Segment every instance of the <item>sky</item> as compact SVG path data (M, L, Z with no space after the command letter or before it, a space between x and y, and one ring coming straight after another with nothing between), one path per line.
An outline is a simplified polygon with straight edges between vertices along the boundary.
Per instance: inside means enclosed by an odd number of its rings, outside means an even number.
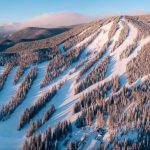
M69 13L74 14L74 13L78 16L79 14L82 15L81 19L83 19L83 16L89 17L98 17L110 15L121 14L132 14L145 13L149 13L150 11L150 0L0 0L0 24L10 23L15 22L21 22L25 20L30 20L34 19L38 17L42 17L48 14L53 14L53 19L55 14L57 15L60 14L64 13L66 15L65 13Z

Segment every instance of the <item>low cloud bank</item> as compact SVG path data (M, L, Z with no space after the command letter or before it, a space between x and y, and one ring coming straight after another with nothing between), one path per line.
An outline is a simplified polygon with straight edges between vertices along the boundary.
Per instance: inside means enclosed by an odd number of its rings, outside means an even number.
M44 14L28 19L18 22L16 22L0 25L0 33L5 33L15 31L28 27L33 27L50 28L54 28L59 27L72 25L89 22L97 19L104 18L112 16L120 15L119 13L109 14L102 14L95 16L89 16L78 13L72 12L61 12L57 13L48 13ZM148 14L150 13L143 10L135 10L131 12L125 12L121 14L123 15L141 15Z
M50 28L54 28L64 26L74 25L76 24L85 23L94 20L94 18L89 16L83 15L78 13L70 12L63 12L59 13L48 13L38 16L22 21L14 23L11 23L3 25L0 26L1 30L7 31L8 30L19 30L28 27L37 27Z

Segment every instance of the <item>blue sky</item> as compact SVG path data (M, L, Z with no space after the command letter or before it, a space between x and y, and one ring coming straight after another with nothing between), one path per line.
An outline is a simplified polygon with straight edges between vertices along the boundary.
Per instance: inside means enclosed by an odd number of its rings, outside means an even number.
M11 22L19 21L41 15L46 13L53 12L53 13L58 12L75 12L84 14L89 15L94 15L94 16L98 15L98 16L114 14L120 14L136 12L141 11L149 12L150 10L150 0L0 0L0 23L4 23Z

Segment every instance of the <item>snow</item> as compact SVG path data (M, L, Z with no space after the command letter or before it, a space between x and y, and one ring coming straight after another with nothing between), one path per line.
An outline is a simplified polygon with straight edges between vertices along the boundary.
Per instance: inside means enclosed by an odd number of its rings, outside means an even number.
M0 66L0 75L2 75L4 71L4 67L2 66Z
M9 74L4 84L4 86L2 90L0 92L0 107L8 101L9 101L10 98L13 94L14 96L15 90L16 92L16 87L12 88L13 82L13 78L11 78L15 75L16 69L17 68L13 68Z
M92 150L98 148L100 142L98 140L92 139L92 140L86 148L86 150Z
M138 52L144 44L148 43L150 39L150 37L148 37L139 41L139 43L137 47L134 51L128 58L121 60L120 61L119 57L122 52L127 46L128 44L132 44L132 43L135 38L137 34L137 29L130 23L128 23L129 28L129 32L130 31L128 36L121 46L117 48L114 52L109 51L107 55L108 56L110 56L110 62L108 66L108 68L106 74L106 78L103 80L89 87L82 92L83 93L81 94L86 93L96 88L100 85L106 82L111 80L111 79L117 75L120 77L122 85L124 84L128 84L127 81L126 74L126 66L128 62L136 56ZM117 40L116 38L115 40Z
M122 135L123 136L119 135L120 142L121 141L123 141L127 139L127 140L136 141L138 137L138 132L135 130L128 130L130 131L126 131L128 132Z
M58 95L54 97L50 104L54 104L56 103L56 112L52 118L41 128L44 128L45 130L45 126L51 125L53 127L57 122L62 120L62 117L64 121L66 118L70 118L72 114L73 105L78 98L79 98L82 93L76 95L70 94L70 96L69 97L68 94L69 86L68 89L66 88L67 84L66 82L65 85L60 89L62 90L58 91ZM110 69L108 69L109 71L107 72L108 76L103 82L104 82L110 79L116 75L117 75L119 71L121 72L120 74L122 75L121 79L124 80L127 78L122 74L121 74L122 72L119 69L118 71L118 67L120 64L120 59L118 59L118 61L115 54L114 61L113 59L111 60L110 58ZM95 50L96 50L100 47L97 47L97 42L100 41L102 32L97 37L87 48L84 53L85 54L87 53L85 52L92 49ZM113 47L113 43L116 41L119 36L118 36L121 30L120 28L116 33L113 39L113 42L109 49L110 49ZM57 100L55 99L60 99L59 94L59 92L61 96L63 93L67 94L67 95L62 96L61 100L61 106L58 107L57 103L55 101ZM133 33L131 32L129 35L129 36L123 44L128 42L132 40L130 39L134 39ZM102 28L106 30L111 28L112 23L110 23L104 27ZM129 25L130 29L131 27L131 31L133 30L134 33L136 33L136 28L134 32L134 29L132 25ZM74 85L72 84L76 81L74 79L70 85L70 87ZM105 33L106 35L106 40L107 40L107 30ZM76 118L72 118L71 121L72 121ZM119 48L121 49L123 49L119 47L118 50L115 51L119 51ZM109 55L109 51L111 50L108 50L108 53ZM117 60L117 62L117 66L116 64L116 60ZM88 93L87 89L84 91L87 91ZM57 109L58 109L60 110L57 111ZM84 56L83 54L82 58ZM125 72L125 68L124 71L124 73ZM90 86L89 90L91 88ZM55 124L54 122L55 119ZM115 66L115 70L114 68ZM124 84L123 82L122 84Z
M50 87L55 84L58 84L58 82L63 81L64 81L64 83L60 89L58 91L56 96L54 96L54 98L32 119L35 120L36 120L42 117L46 110L53 104L55 105L56 111L53 115L51 119L44 124L37 132L45 131L45 130L49 125L52 127L53 127L60 121L70 118L72 122L74 122L76 118L76 115L72 116L72 112L74 104L78 98L79 97L74 96L74 89L75 81L80 70L75 70L75 66L80 63L83 59L83 58L85 59L88 49L85 49L82 53L80 57L79 62L76 63L70 67L65 71L58 77L49 83L48 86L46 86L44 91L49 90ZM31 95L29 94L27 95L29 95L26 101L30 101L30 96L32 99L36 99L37 97L42 95L43 91L36 86L36 85L36 83L32 86L32 90L35 93ZM35 84L36 87L35 92L34 90L34 86ZM26 107L30 105L31 107L31 104L27 104ZM37 82L41 80L40 79L36 80ZM77 45L84 43L82 42L78 44ZM69 74L69 72L72 72L72 74ZM96 41L94 40L91 44ZM90 35L89 39L91 37ZM85 40L87 40L86 38ZM33 102L32 103L33 105Z
M94 40L87 48L89 52L93 52L93 53L100 50L103 45L108 41L108 36L109 30L110 30L113 23L114 22L112 22L108 23L108 24L101 27L100 29L102 30L99 34Z
M122 24L118 23L119 28L111 40L112 41L111 45L107 48L106 52L103 57L108 55L110 58L110 62L107 70L105 79L93 85L86 89L82 92L76 95L74 93L75 88L76 84L76 80L82 67L92 59L99 51L103 45L107 42L108 38L108 34L113 22L111 22L104 26L99 28L98 31L101 31L95 39L89 45L86 49L84 49L78 61L73 64L52 81L44 88L40 89L40 84L44 76L46 68L47 62L42 63L38 65L38 74L26 97L26 98L23 102L10 117L9 119L4 122L0 122L0 149L18 149L18 145L22 147L25 137L25 133L29 125L27 125L20 131L17 130L17 126L21 112L26 108L32 106L36 102L37 98L41 96L45 92L51 89L54 85L58 85L60 83L64 83L52 99L33 119L34 120L41 118L48 108L54 103L56 110L52 117L40 128L36 131L37 133L45 131L48 126L54 127L59 121L68 120L72 121L73 129L72 136L71 140L80 140L85 133L87 135L86 144L81 148L89 150L93 149L101 142L94 139L98 134L95 130L95 126L94 125L86 127L86 130L78 129L75 126L75 121L79 113L74 115L73 110L74 105L82 94L85 93L110 80L117 75L120 77L121 85L132 86L137 85L143 81L146 77L141 78L131 85L129 85L127 80L126 73L126 66L128 62L132 59L137 56L138 51L140 50L142 46L150 41L150 37L145 38L138 42L138 46L129 57L124 59L120 60L120 55L122 52L128 45L133 43L133 41L137 35L137 30L132 24L127 22L125 19L121 19L126 22L129 28L129 34L124 43L112 52L111 51L119 37L120 33L122 29ZM16 72L16 68L15 66L8 76L4 88L0 93L0 107L4 104L8 102L15 93L22 81L29 71L31 67L27 69L17 84L13 86L13 78ZM122 138L136 139L138 133L130 131L125 135ZM79 47L92 37L94 33L79 43L75 45L68 50L71 50L75 47ZM82 77L83 80L89 72L102 60L100 58ZM77 69L75 68L79 63L87 58L87 62L83 65ZM110 132L107 132L103 138L106 143L110 137ZM58 46L61 50L62 54L64 54L63 43ZM135 103L131 103L124 112L128 111ZM4 71L3 67L0 67L0 75ZM84 33L88 29L79 34L80 35ZM64 147L60 148L64 150ZM90 55L86 54L90 53Z
M141 78L140 78L131 84L128 84L127 82L126 86L131 87L133 86L136 87L145 81L150 75L150 74L148 75L146 75Z
M85 43L91 38L92 38L92 35L93 37L95 33L91 34L91 35L87 37L83 40L75 45L68 49L67 51L69 51L75 48L77 48L84 44ZM62 54L65 54L65 51L63 47L64 45L64 43L63 43L59 45L59 47L61 51ZM100 29L97 31L100 32ZM86 31L81 32L80 34L84 32Z
M119 133L114 135L115 139L117 140L118 139L123 142L123 141L127 140L132 141L137 141L138 135L138 131L136 130L127 130L126 133L123 133L122 129L118 129L120 130ZM113 134L114 131L110 131L106 133L103 138L103 141L106 143L110 141L110 135Z
M138 46L134 51L128 58L121 60L119 59L120 55L122 52L127 46L127 45L132 44L137 34L137 29L130 23L127 24L130 30L128 31L130 31L128 36L121 46L114 50L116 51L112 52L111 51L111 50L114 46L115 40L116 42L118 38L121 30L122 28L122 27L119 23L119 29L116 33L112 39L112 43L107 51L106 55L109 55L110 57L110 63L108 67L108 70L106 74L106 78L102 81L98 83L97 83L83 91L83 92L72 97L67 99L65 104L63 103L62 102L62 106L66 105L67 103L67 101L76 101L83 93L88 92L93 89L97 87L99 85L110 80L111 78L117 76L115 75L119 75L121 83L121 85L123 85L127 84L127 79L125 74L126 68L127 63L133 58L137 55L137 53L141 48L141 47L149 41L149 37L140 41L139 42ZM94 52L98 51L98 50L102 44L100 38L101 40L102 36L105 42L107 41L107 36L103 37L104 36L103 34L104 32L102 31L97 37L87 48L87 50L94 53ZM94 136L90 133L91 137L89 141L87 142L88 144L87 146L83 146L87 148L84 149L93 149L97 141L94 140ZM104 141L108 141L110 137L110 133L108 131L103 138ZM71 117L71 121L74 122L77 116L78 115L71 116L71 113L70 114L68 113L68 118L70 118ZM78 132L83 135L83 133L79 130L76 129L75 132L76 135L74 135L75 137L79 136ZM66 112L61 113L60 117L62 117L67 118L66 115L67 111L65 110ZM68 111L72 111L71 105L69 109L68 107ZM136 138L136 134L134 134L133 138ZM105 31L109 26L110 25L107 25ZM105 35L107 35L107 31L106 30ZM92 59L92 56L91 57ZM90 58L89 59L90 61Z
M32 94L29 93L26 99L26 101L30 101L31 103L25 106L31 106L36 100L36 99L53 86L56 85L61 82L65 82L64 83L60 89L58 91L56 96L43 108L33 119L36 120L42 117L45 112L50 106L52 104L54 104L56 109L56 111L50 120L42 126L39 130L40 131L44 131L49 125L52 127L58 123L58 122L63 120L68 119L69 115L71 118L72 113L72 109L73 105L75 102L76 98L72 98L74 97L74 88L75 80L79 71L79 69L76 73L75 68L75 66L81 62L85 57L87 53L87 49L85 49L82 53L78 62L74 64L63 72L60 76L53 80L44 88L40 89L38 83L40 83L41 79L44 74L44 70L42 71L39 70L37 75L41 77L38 77L32 87ZM46 62L44 67L43 65L41 68L43 68L47 67L46 66ZM72 72L72 74L69 74L69 72ZM34 99L35 101L31 100L29 99ZM82 42L78 44L78 45L83 43ZM40 75L38 74L42 74L43 75ZM89 38L92 36L88 37ZM87 40L86 38L85 40Z
M92 27L89 27L86 29L77 36L79 36L83 35L86 31L90 30Z
M79 141L80 143L80 145L78 149L83 150L89 149L89 146L91 146L90 150L93 146L94 147L98 146L100 141L94 139L97 135L98 134L97 131L96 131L94 126L87 126L81 129L75 127L74 122L73 124L73 130L71 134L69 134L73 137L69 138L71 137L66 137L66 139L69 139L69 142L74 141ZM63 144L65 140L65 138L61 143L59 149L63 150L66 149L63 145ZM80 140L84 137L82 136L86 136L86 137L84 141ZM93 144L96 143L96 145Z
M11 149L17 149L20 144L22 144L24 138L26 128L20 131L17 130L17 127L19 120L20 115L23 110L27 107L32 104L33 101L38 94L39 90L40 92L39 85L40 82L39 82L42 78L44 74L44 71L46 63L44 63L39 65L39 69L37 78L34 82L26 97L26 98L23 102L15 111L10 117L9 119L1 123L0 124L0 149L10 149L11 146ZM16 89L18 88L19 84L18 84L15 86L13 86L13 77L15 73L16 69L15 67L10 74L8 78L9 79L5 81L8 82L4 85L7 86L2 91L1 95L4 99L6 103L7 96L10 99L15 93Z
M92 43L87 47L87 51L93 52L93 55L90 57L88 62L86 63L89 63L97 54L101 49L106 42L107 44L108 39L108 35L109 31L110 30L113 23L112 22L102 27L102 31ZM101 58L96 61L90 69L88 69L88 71L83 74L79 81L83 80L98 64L102 59L103 58L105 57L103 56L106 56L108 52L108 48L107 47L105 54L103 54L103 55ZM119 32L121 31L118 31L115 35ZM111 40L112 40L116 41L112 38ZM112 46L111 44L110 48Z
M110 49L111 52L113 48L114 48L116 40L117 41L118 40L121 33L121 31L123 28L122 23L121 25L119 21L118 25L118 29L119 28L116 32L114 36L112 38L112 43Z
M67 117L71 116L73 108L73 103L74 105L75 101L77 98L78 97L74 96L74 86L73 86L75 83L75 78L73 77L77 77L75 76L72 77L74 78L70 77L71 78L72 78L70 82L72 81L72 84L70 84L70 90L69 88L70 92L69 90L70 95L68 96L68 88L67 90L65 86L64 85L61 89L63 90L58 91L58 93L54 98L54 100L51 101L51 103L55 105L56 104L52 102L54 101L55 103L55 99L56 99L60 99L59 94L60 91L60 95L63 95L63 93L67 94L66 96L60 98L62 99L61 105L62 106L58 107L61 113L62 114L56 114L60 112L58 111L57 110L57 105L56 108L56 112L47 124L51 124L49 125L53 126L54 120L55 120L55 124L59 121L63 120L62 119L58 119L59 117L61 118L61 116L64 120L68 118ZM90 46L93 47L95 50L95 47L94 47L96 42L95 41L95 40L98 41L99 37L100 34L99 34L96 39L84 50L84 52L81 57L80 60L81 62L82 58L86 59L84 57L86 54ZM111 27L112 23L108 23L110 24L104 26L103 28L106 30L107 28L109 29ZM65 90L62 89L65 88ZM56 121L55 119L57 119L57 121ZM105 40L104 42L106 42Z
M59 45L59 49L60 49L62 54L66 53L65 52L64 48L62 47L64 47L64 43L62 43Z
M45 129L45 126L51 125L52 127L60 121L64 120L68 118L72 115L72 111L73 105L78 97L74 96L74 90L75 78L76 78L79 71L78 72L71 74L73 75L69 75L67 74L63 77L65 77L66 83L62 86L60 90L58 90L58 93L51 101L39 114L40 115L36 115L35 119L37 119L42 116L46 109L52 104L54 104L56 108L56 111L53 116L41 129ZM85 60L85 57L88 51L89 47L87 48L86 48L82 54L78 63L84 58ZM97 38L90 44L93 48L96 42L94 41L96 40L100 37L98 35ZM83 41L76 45L77 46L81 45L85 41L91 37L92 36L90 36ZM105 30L109 27L110 29L111 23L102 28L106 29ZM71 72L72 69L73 73L74 68L70 67L70 69L65 72ZM58 99L60 99L59 102L60 103L57 103ZM66 80L70 79L69 80L69 81ZM57 79L56 82L58 81ZM104 42L106 42L105 40Z
M43 116L43 115L47 108L49 108L50 105L54 104L56 111L53 115L51 119L44 125L42 126L41 130L44 129L50 125L51 127L55 127L53 126L55 125L60 121L61 121L67 117L67 113L66 113L68 110L70 104L68 101L66 104L67 99L71 93L70 92L70 87L72 83L72 80L68 80L68 82L67 80L65 84L64 82L64 85L58 90L57 94L49 103L42 111L41 110L38 116L37 114L35 118L39 118L39 117Z
M108 132L104 135L103 140L105 142L111 141L110 140L110 133Z
M110 53L111 59L110 64L110 68L109 66L107 67L111 69L112 69L112 73L110 74L109 72L111 71L108 69L108 74L105 76L109 76L109 78L113 77L117 75L119 75L119 76L124 74L126 69L126 65L129 60L127 59L120 60L120 58L119 60L120 55L125 48L126 48L128 44L132 44L137 34L137 30L133 27L133 25L129 23L128 25L130 30L129 35L126 39L121 46L116 49L115 50L114 52Z

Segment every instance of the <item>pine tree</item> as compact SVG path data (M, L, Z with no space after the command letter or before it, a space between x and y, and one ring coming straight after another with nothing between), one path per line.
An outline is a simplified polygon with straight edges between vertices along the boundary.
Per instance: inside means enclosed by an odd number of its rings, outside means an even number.
M111 129L113 128L113 121L111 116L109 114L108 117L108 121L107 119L108 128Z
M96 117L96 119L97 127L102 128L104 127L104 119L103 114L99 111L98 110Z

